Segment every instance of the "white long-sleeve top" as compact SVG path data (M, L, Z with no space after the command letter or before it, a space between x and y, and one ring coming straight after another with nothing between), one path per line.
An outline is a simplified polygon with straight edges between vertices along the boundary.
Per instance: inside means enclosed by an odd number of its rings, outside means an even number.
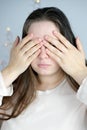
M62 83L61 83L53 89L44 91L37 91L37 97L34 102L17 117L9 120L8 121L4 121L2 125L1 130L87 130L87 78L85 78L82 83L77 93L72 89L70 85L66 79L64 79ZM9 91L4 85L3 79L1 73L0 75L0 93L1 97L0 100L2 103L3 96L6 96L6 94L10 96L12 93L12 87L9 87Z

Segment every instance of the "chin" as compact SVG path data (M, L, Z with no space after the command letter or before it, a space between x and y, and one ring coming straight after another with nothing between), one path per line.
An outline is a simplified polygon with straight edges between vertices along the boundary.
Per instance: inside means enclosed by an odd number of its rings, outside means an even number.
M55 73L51 72L43 71L45 72L36 72L40 75L45 76L49 76Z

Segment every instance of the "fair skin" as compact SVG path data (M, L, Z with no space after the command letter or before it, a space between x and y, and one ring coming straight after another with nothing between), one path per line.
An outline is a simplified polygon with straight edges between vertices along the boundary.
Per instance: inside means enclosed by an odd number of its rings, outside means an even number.
M45 90L53 88L61 82L64 78L64 71L70 75L71 75L80 85L82 81L87 75L87 68L85 65L85 55L80 41L79 38L76 38L77 49L63 36L59 33L59 31L53 23L49 21L39 21L41 22L36 22L31 25L29 29L28 36L25 37L22 41L18 41L18 37L16 40L13 47L11 54L10 60L8 65L2 72L3 77L5 82L5 84L7 87L22 73L27 69L30 64L31 64L33 69L37 72L41 81L41 85L38 86L38 89L43 90Z
M42 84L38 85L38 89L43 90L51 89L58 85L64 78L65 74L64 76L64 73L56 61L52 58L46 53L46 47L44 45L45 36L48 35L52 36L54 39L55 37L52 32L53 30L57 30L58 32L58 30L54 24L51 22L43 21L41 22L36 22L31 25L29 29L29 32L27 33L33 33L34 35L33 39L39 38L42 39L41 45L42 43L42 45L40 49L41 51L39 55L37 56L39 57L34 58L36 59L32 61L31 65L32 67L35 71L36 72L38 73L39 78L41 82L41 83ZM37 29L40 28L40 31Z

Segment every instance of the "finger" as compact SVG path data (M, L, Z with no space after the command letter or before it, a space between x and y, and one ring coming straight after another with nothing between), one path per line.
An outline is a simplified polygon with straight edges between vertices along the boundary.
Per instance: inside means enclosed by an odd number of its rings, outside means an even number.
M49 50L56 55L60 56L61 58L63 54L62 51L56 48L49 43L45 41L45 42L44 46Z
M84 54L85 54L83 49L82 44L78 36L76 39L76 41L77 49Z
M32 40L33 36L33 34L28 34L27 36L22 39L21 44L19 44L19 49L21 49L25 44L31 40Z
M51 45L59 49L60 51L65 52L67 51L67 49L63 44L58 41L58 39L54 39L54 38L47 35L46 34L45 38L50 44L51 42Z
M46 53L53 59L60 65L61 61L61 57L57 55L56 55L50 51L51 50L46 49Z
M18 45L19 41L20 43L20 38L21 37L17 36L14 42L13 47L13 48Z
M25 54L27 58L31 56L37 51L40 49L42 45L39 44L35 46L26 52Z
M39 44L39 46L41 46L40 41L41 43L41 39L39 38L35 39L34 40L29 42L24 46L21 48L22 53L24 53L31 49L32 48L36 45Z
M73 45L59 32L55 31L53 31L53 33L56 37L57 38L58 38L60 42L62 42L64 46L68 48L72 48Z
M41 50L39 48L39 50L34 53L33 53L31 57L29 55L28 59L28 63L31 64L32 61L40 54Z

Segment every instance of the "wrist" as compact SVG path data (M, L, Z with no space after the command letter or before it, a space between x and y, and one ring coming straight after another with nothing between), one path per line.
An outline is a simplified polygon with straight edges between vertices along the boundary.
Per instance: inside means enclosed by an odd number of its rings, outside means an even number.
M79 70L79 71L74 74L73 74L72 78L73 77L76 82L77 82L80 86L82 82L87 76L87 67L86 66L84 67Z
M13 83L14 81L18 76L17 71L16 73L15 69L11 68L13 67L8 66L1 71L4 82L5 86L7 87Z

